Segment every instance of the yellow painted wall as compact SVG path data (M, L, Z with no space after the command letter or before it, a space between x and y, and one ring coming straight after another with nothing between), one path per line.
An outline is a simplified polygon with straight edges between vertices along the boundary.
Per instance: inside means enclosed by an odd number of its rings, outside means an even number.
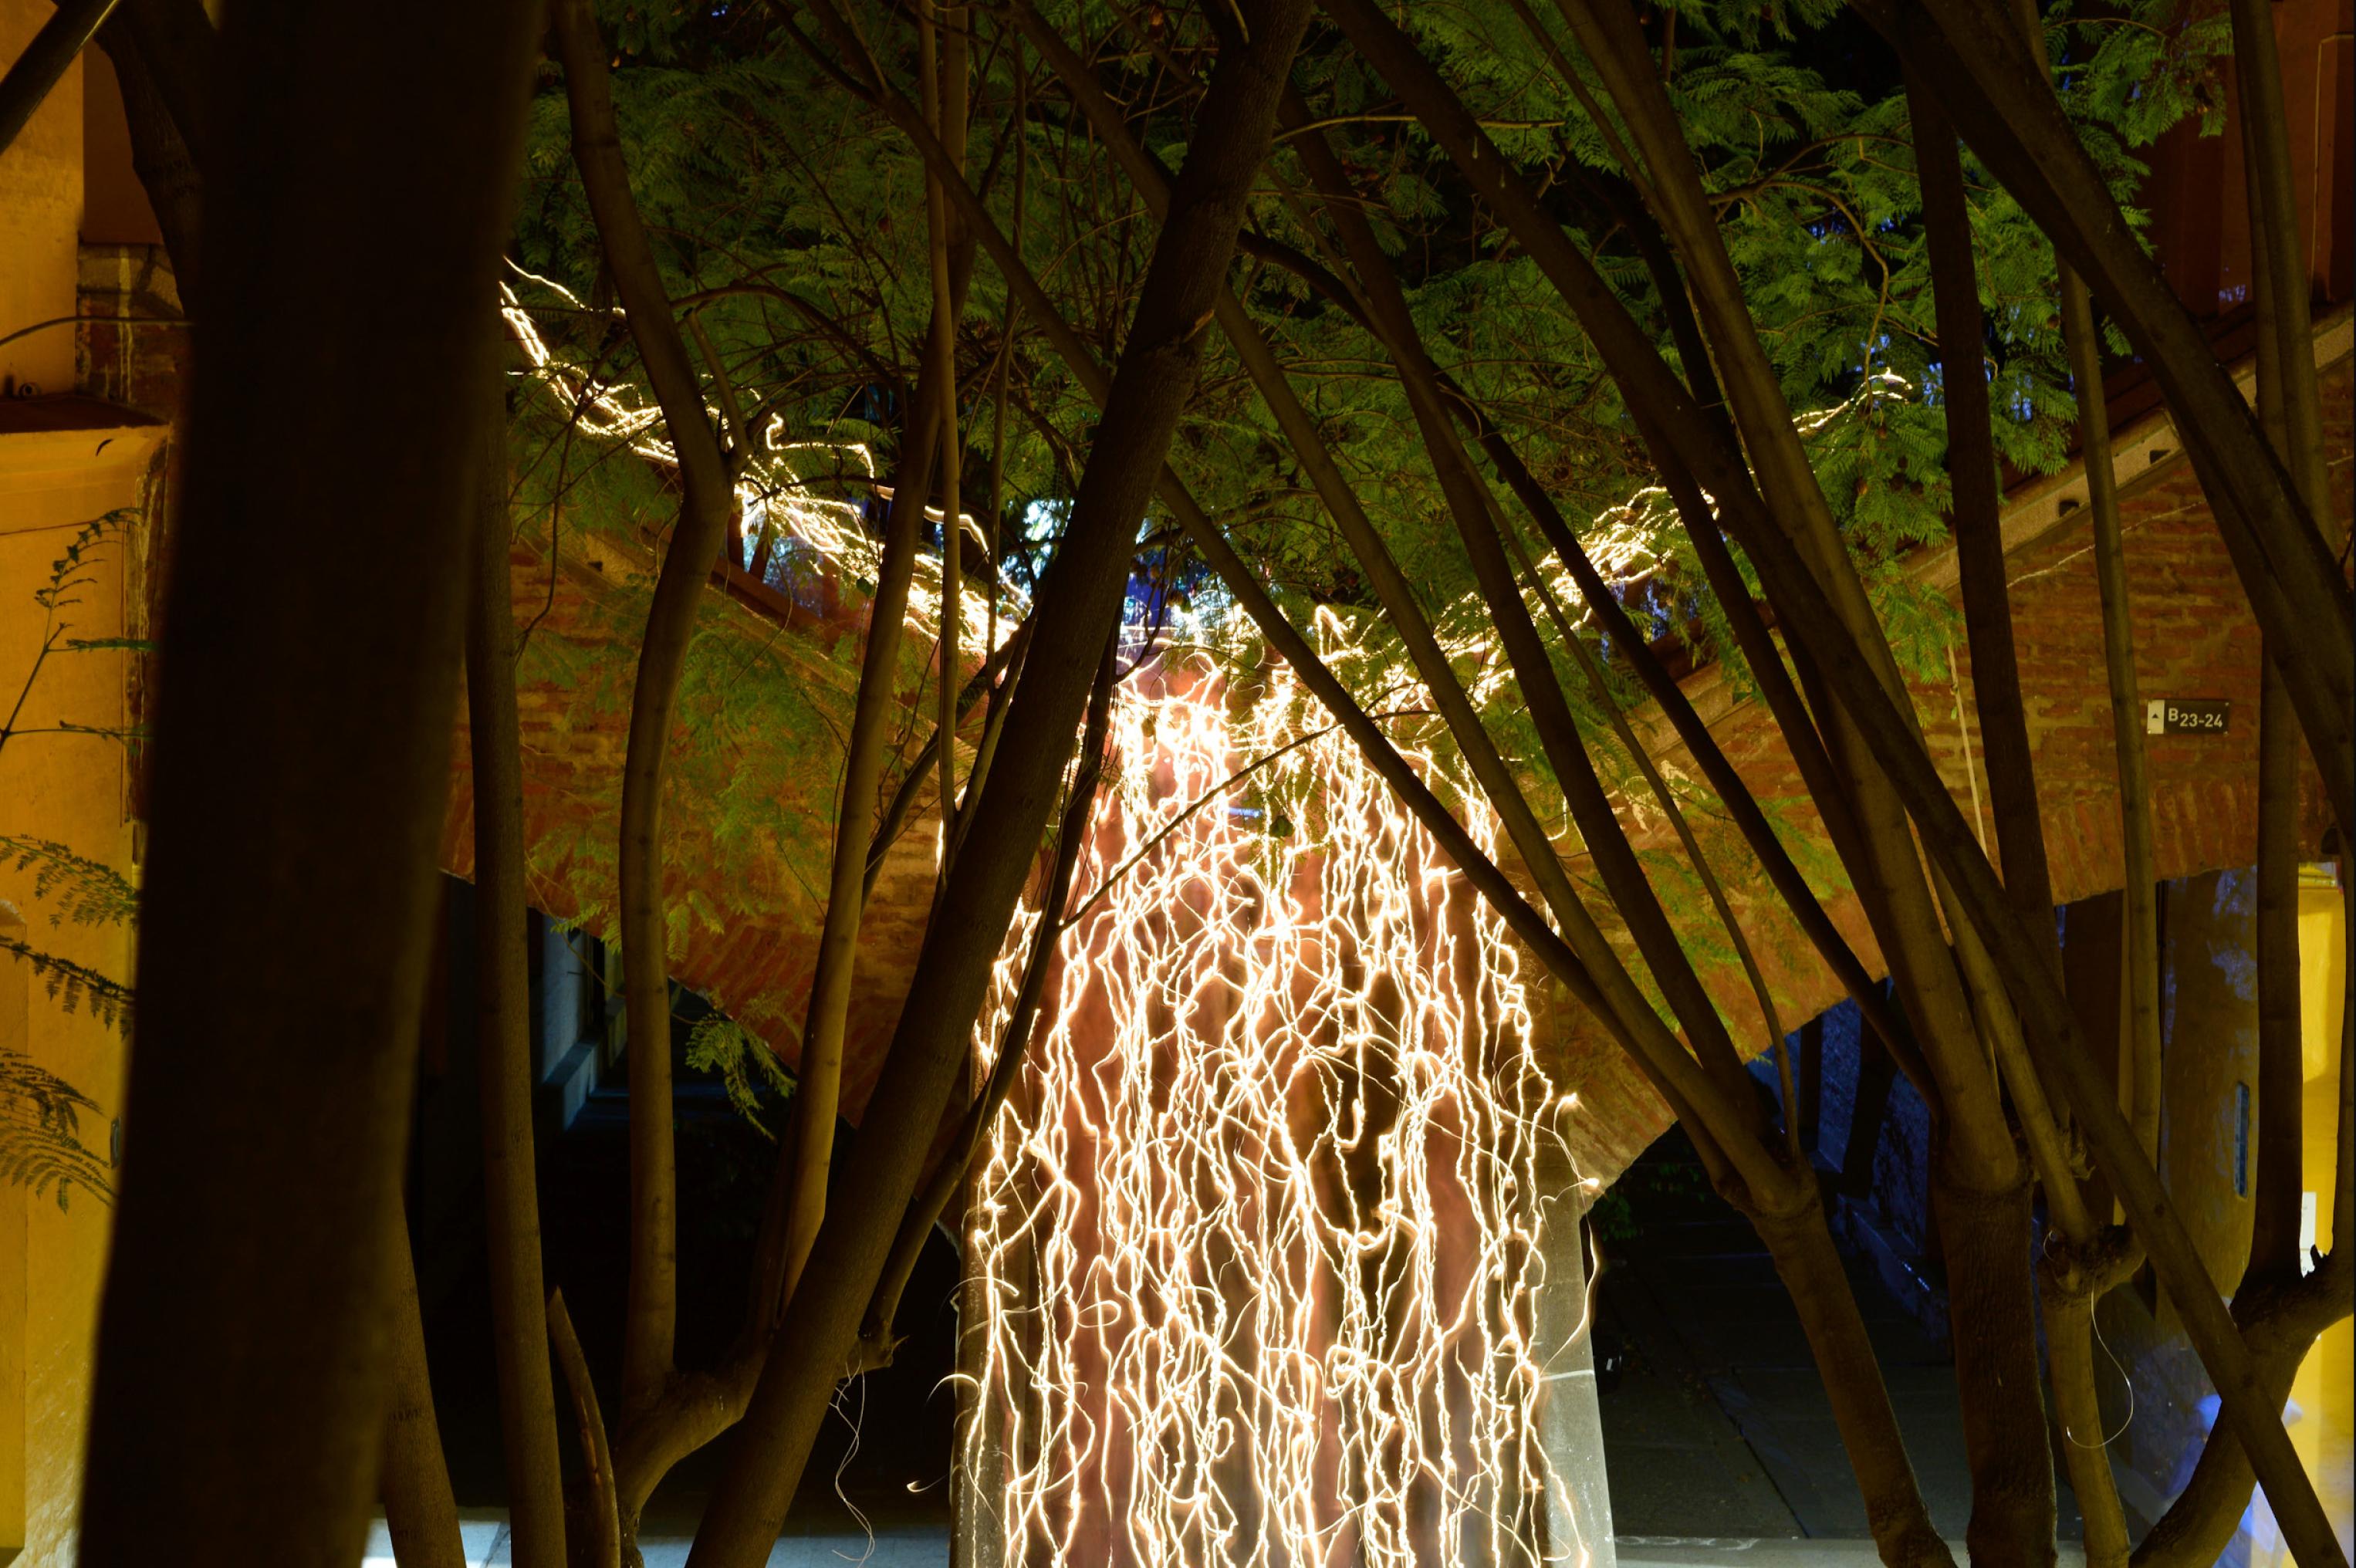
M125 721L126 656L119 652L53 653L26 688L48 627L33 596L82 523L138 502L159 431L135 430L0 435L0 708L27 694L14 733L0 750L0 836L49 839L133 873L133 832L125 812L125 752L115 739L55 732L64 723L119 729ZM80 1192L66 1209L12 1186L0 1199L0 1383L12 1361L22 1367L22 1403L8 1412L9 1391L0 1387L0 1405L15 1429L0 1435L0 1467L21 1453L21 1475L1 1475L0 1520L22 1531L0 1546L24 1546L23 1563L62 1568L70 1559L98 1294L108 1237L109 1210ZM36 981L0 990L0 1036L100 1104L80 1129L83 1143L107 1158L125 1057L117 1030L85 1010L70 1015ZM132 936L126 926L52 925L55 902L34 895L34 871L0 864L0 899L22 913L23 941L118 979L131 978ZM125 635L127 539L119 534L92 553L79 603L62 611L76 637ZM13 956L0 960L22 977L23 964Z
M2301 886L2299 916L2304 1061L2303 1163L2305 1189L2316 1196L2316 1243L2329 1248L2333 1216L2340 1053L2343 1047L2349 935L2340 890L2317 880ZM2301 1366L2290 1396L2290 1433L2337 1531L2343 1552L2356 1551L2356 1325L2344 1319L2322 1335ZM2263 1499L2252 1509L2253 1565L2290 1563Z
M65 723L119 728L125 719L126 656L119 652L53 654L27 688L42 641L52 631L34 597L81 524L141 502L161 427L35 431L41 411L13 400L0 408L0 724L25 697L0 753L0 836L53 840L132 872L124 752L117 740L55 732ZM108 1238L109 1209L84 1192L65 1208L0 1181L0 1563L61 1568L71 1562L97 1300ZM83 165L82 74L78 61L0 160L0 336L75 313ZM125 1055L114 1029L85 1012L69 1017L14 955L0 955L0 1040L93 1098L101 1109L80 1126L83 1144L108 1158ZM118 979L129 979L132 939L126 927L53 926L54 901L34 896L34 872L0 855L0 932ZM78 602L62 612L74 637L126 635L128 539L120 537L94 550ZM52 394L74 391L75 331L54 325L0 346L0 374ZM12 61L53 10L48 0L0 0L0 65Z

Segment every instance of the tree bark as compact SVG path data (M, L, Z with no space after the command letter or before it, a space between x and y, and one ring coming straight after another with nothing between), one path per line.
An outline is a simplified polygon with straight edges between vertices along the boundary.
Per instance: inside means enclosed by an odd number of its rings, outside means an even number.
M99 40L113 66L123 100L134 171L155 213L185 314L197 315L200 294L200 244L202 229L202 181L188 144L175 123L136 36L120 16L102 28Z
M1989 1194L1953 1181L1938 1161L1933 1170L1933 1200L1937 1205L1940 1250L1945 1265L1963 1434L1972 1480L1972 1509L1965 1536L1970 1559L1974 1564L2051 1564L2056 1561L2054 1465L2047 1431L2038 1354L2029 1178L2025 1168L2011 1190Z
M2124 869L2125 964L2127 1003L2124 1044L2133 1127L2147 1158L2157 1159L2159 1119L2159 965L2158 944L2158 877L2140 696L2115 475L2092 301L2082 281L2065 268L2061 282L2062 317L2076 393L2083 470L2086 475L2118 780Z
M429 1374L418 1293L406 1224L397 1211L388 1235L391 1393L383 1422L382 1496L388 1530L398 1568L467 1568L455 1499L439 1432Z
M901 452L844 762L829 892L805 1021L794 1115L793 1161L780 1236L782 1277L773 1313L783 1311L824 1219L840 1094L844 1036L874 828L874 807L885 759L888 722L895 711L899 652L926 503L942 427L934 405L955 390L942 386L942 361L929 355L922 368ZM953 750L953 733L937 742Z
M584 1472L584 1507L573 1534L580 1542L585 1568L621 1568L624 1532L616 1473L605 1428L588 1366L559 1290L551 1294L545 1311L553 1353L562 1371L574 1408L575 1424Z
M1985 369L1984 331L1976 255L1961 159L1953 127L1923 84L1911 72L1906 84L1933 289L1943 405L1948 438L1945 465L1951 486L1950 518L1960 571L1973 687L2006 887L2025 920L2041 920L2050 931L2054 902L2019 680L2001 527L2001 497ZM2059 965L2058 940L2051 958Z
M187 485L168 592L122 1187L101 1324L82 1505L81 1562L94 1567L244 1563L261 1541L289 1568L352 1562L376 1489L390 1368L389 1260L433 911L458 656L474 420L469 400L450 393L488 373L483 329L520 155L531 19L529 10L432 1L402 14L404 44L438 64L430 77L350 69L382 50L381 17L359 11L253 0L231 18L213 202L213 286L198 325Z
M477 1048L484 1156L485 1219L498 1386L515 1568L562 1568L565 1559L562 1488L548 1344L532 1117L533 1072L526 930L525 839L509 560L510 526L504 376L492 373L478 381L478 453L466 657L477 886Z
M676 1190L661 818L663 779L679 684L707 582L727 537L734 502L727 464L633 196L614 111L607 54L588 0L552 0L551 23L564 72L574 155L610 273L669 435L683 483L680 510L657 580L633 686L619 826L619 924L624 963L631 1166L630 1269L623 1351L621 1420L626 1424L656 1402L673 1370L677 1319Z
M1792 1215L1751 1215L1802 1322L1867 1508L1869 1529L1888 1568L1928 1568L1952 1564L1953 1557L1928 1518L1883 1381L1879 1361L1858 1310L1842 1261L1832 1242L1819 1201Z
M845 1176L849 1200L828 1216L780 1331L785 1354L771 1355L690 1560L694 1568L744 1568L766 1560L857 1332L954 1078L964 1061L973 1019L1070 749L1103 645L1117 622L1138 526L1195 378L1206 323L1273 130L1277 100L1308 17L1307 0L1269 0L1245 7L1250 41L1220 52L1178 190L1156 246L1064 542L1042 587L1042 614L1007 719L1003 742L978 804L973 840L948 878L919 956L914 988L929 1005L904 1011Z
M1110 638L1089 701L1076 774L1057 834L1054 860L1040 902L1042 915L1013 1006L981 1090L963 1115L952 1140L905 1213L861 1331L863 1363L870 1368L888 1363L894 1343L891 1334L900 1299L928 1237L956 1195L966 1187L970 1165L1011 1093L1026 1055L1055 951L1066 923L1071 882L1090 823L1106 761L1106 741L1116 662Z

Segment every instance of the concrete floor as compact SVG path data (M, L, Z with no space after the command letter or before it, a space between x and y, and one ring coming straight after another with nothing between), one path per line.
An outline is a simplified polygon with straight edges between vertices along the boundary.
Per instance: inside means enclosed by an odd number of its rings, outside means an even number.
M1606 1243L1599 1279L1601 1346L1616 1342L1623 1365L1601 1399L1614 1528L1626 1563L1837 1563L1837 1544L1869 1540L1866 1514L1795 1311L1751 1227L1698 1181L1656 1181L1638 1202L1635 1233ZM1959 1542L1969 1520L1970 1488L1951 1356L1891 1295L1874 1265L1843 1246L1853 1291L1874 1347L1934 1527ZM2063 1481L2057 1492L2058 1540L2075 1542L2081 1528L2073 1497ZM1691 1160L1681 1140L1663 1139L1644 1163ZM1752 1542L1708 1548L1684 1544L1714 1540Z

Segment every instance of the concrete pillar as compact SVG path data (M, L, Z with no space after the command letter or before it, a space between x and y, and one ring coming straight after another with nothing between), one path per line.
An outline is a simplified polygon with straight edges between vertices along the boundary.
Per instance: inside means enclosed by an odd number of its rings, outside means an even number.
M1588 1330L1590 1300L1581 1221L1588 1202L1565 1148L1551 1143L1538 1159L1539 1187L1545 1197L1538 1238L1547 1282L1537 1301L1535 1358L1544 1370L1537 1416L1541 1444L1558 1484L1549 1489L1545 1510L1545 1546L1549 1559L1590 1568L1616 1568L1599 1396Z

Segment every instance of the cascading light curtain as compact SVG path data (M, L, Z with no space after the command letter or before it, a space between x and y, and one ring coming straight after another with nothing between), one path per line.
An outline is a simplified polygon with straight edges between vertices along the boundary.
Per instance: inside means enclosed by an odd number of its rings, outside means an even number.
M1583 1559L1569 1488L1538 1441L1538 1394L1560 1352L1537 1343L1535 1299L1546 1283L1540 1224L1575 1225L1578 1193L1542 1190L1538 1171L1569 1168L1560 1130L1576 1105L1541 1070L1520 954L1497 919L1360 759L1279 667L1255 677L1258 699L1241 701L1208 669L1171 658L1123 683L1113 711L1114 761L1075 884L1077 901L1106 890L1065 938L1029 1062L977 1166L967 1254L982 1319L958 1458L998 1558L1008 1564L1508 1564ZM995 1014L976 1036L994 1049L1036 911L1010 937ZM1496 824L1474 805L1467 825L1488 846Z

